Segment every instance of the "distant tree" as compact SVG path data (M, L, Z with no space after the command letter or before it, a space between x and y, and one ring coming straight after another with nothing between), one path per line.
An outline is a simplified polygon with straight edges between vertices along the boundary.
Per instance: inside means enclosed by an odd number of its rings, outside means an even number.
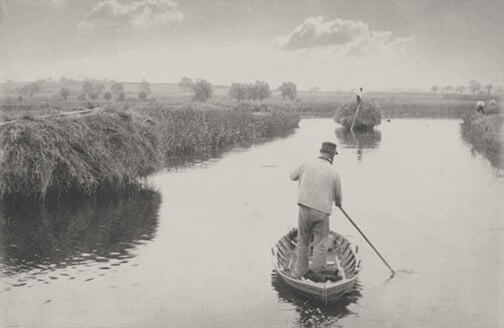
M199 80L194 83L193 82L192 89L194 93L193 100L194 101L198 101L202 102L206 101L213 96L213 88L212 84L205 80Z
M443 88L443 92L448 94L453 92L454 91L454 87L452 86L446 86Z
M462 86L458 86L456 89L458 93L463 94L466 88L467 87L460 85Z
M271 90L269 84L265 82L261 81L257 81L254 83L232 83L229 93L230 97L239 101L246 99L249 100L263 100L271 96Z
M296 98L297 94L297 87L295 83L291 82L284 82L279 88L280 91L282 96L282 99L289 99L292 101Z
M262 100L263 100L270 97L271 96L271 92L269 84L265 82L261 81L256 81L255 85L253 86L256 90L257 99Z
M31 93L30 97L37 93L38 93L42 90L41 89L40 85L36 82L32 83L31 84Z
M139 91L138 96L139 99L142 100L146 100L147 98L147 92L143 91Z
M246 99L251 100L257 100L258 98L258 91L254 84L252 83L247 83L249 84L244 84L243 86L245 90L246 95Z
M439 91L439 87L437 86L432 86L431 90L433 93L437 93Z
M125 93L121 91L121 92L118 93L117 98L118 101L124 101L125 99Z
M32 82L22 87L20 91L22 95L25 95L30 97L30 98L35 94L39 92L40 92L40 85L36 82Z
M247 94L247 87L245 84L237 83L232 83L229 92L229 97L238 101L244 100L246 98Z
M188 77L184 77L179 81L178 86L182 89L191 89L193 85L193 81L189 78Z
M95 92L93 84L89 81L87 80L83 82L82 89L82 94L83 94L88 97L90 97L91 94Z
M112 97L112 93L108 91L106 92L105 92L103 96L106 101L110 101Z
M113 94L118 96L122 93L124 93L124 85L121 83L115 82L111 85L110 89Z
M105 89L105 83L101 82L97 82L96 84L95 82L94 88L94 92L96 92L98 94L102 94Z
M64 87L60 89L60 95L64 98L62 99L67 100L67 98L68 98L70 94L70 90L68 88Z
M487 84L485 87L486 90L487 88L487 95L490 96L492 88L493 88L493 85L491 84Z
M150 83L143 79L139 86L139 92L143 92L147 95L151 94L151 90Z
M479 81L475 80L471 80L469 83L469 89L470 89L472 94L475 95L481 88L481 83Z

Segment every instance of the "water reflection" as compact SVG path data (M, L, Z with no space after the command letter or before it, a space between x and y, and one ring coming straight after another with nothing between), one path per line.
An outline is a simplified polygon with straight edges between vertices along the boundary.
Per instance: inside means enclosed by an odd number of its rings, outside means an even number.
M357 151L357 159L362 162L364 150L369 149L373 149L378 147L381 141L381 131L377 130L355 131L351 131L343 127L335 129L336 136L344 148L355 148Z
M299 295L285 284L277 274L273 271L272 276L272 287L277 293L279 301L285 303L289 303L295 306L295 310L299 316L296 320L296 326L302 327L325 326L329 325L350 314L354 313L347 308L352 304L357 302L361 296L361 287L358 282L354 289L342 297L339 301L325 305L323 303L311 300Z
M144 190L132 195L118 197L104 201L78 201L55 205L34 205L6 203L0 203L0 277L14 287L26 285L29 280L48 283L52 280L74 278L75 274L85 267L92 267L100 275L115 267L125 265L134 255L130 252L138 245L152 239L156 230L158 219L158 211L161 200L160 194L154 191Z

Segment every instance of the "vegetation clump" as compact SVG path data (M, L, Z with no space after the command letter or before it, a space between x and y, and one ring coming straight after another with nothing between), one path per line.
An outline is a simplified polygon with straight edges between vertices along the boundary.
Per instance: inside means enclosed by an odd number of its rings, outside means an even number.
M173 157L192 155L200 153L209 153L221 151L238 143L248 142L263 138L272 137L289 132L298 126L299 118L297 114L277 113L269 115L259 116L244 112L227 110L218 110L214 109L204 110L185 109L171 110L162 107L149 110L148 114L161 124L156 125L156 129L160 142L160 151L167 162Z
M351 128L353 122L355 117L354 129L360 129L362 130L371 129L375 126L381 124L381 111L377 105L372 103L362 101L356 117L356 112L358 106L356 102L346 104L340 108L336 113L335 117L335 121L347 128Z
M152 131L151 127L128 114L120 113L105 113L78 118L34 120L23 120L3 126L0 130L0 197L9 197L7 196L44 199L46 196L57 197L70 194L93 195L101 191L115 191L139 185L138 178L149 174L159 167L160 161L157 149L158 145L157 137Z
M143 110L142 116L119 112L104 112L91 116L57 119L24 119L0 127L0 198L21 198L42 199L73 195L93 196L102 192L120 192L135 189L141 185L139 178L147 176L163 166L171 163L173 158L206 154L214 154L237 144L253 142L265 138L288 133L298 126L299 117L294 114L279 113L260 115L244 112L228 110L196 110L189 108L175 110L161 107Z
M461 126L461 130L463 138L472 145L474 149L488 158L492 165L498 168L504 168L504 137L503 133L504 123L504 116L503 112L487 115L472 112L465 117Z

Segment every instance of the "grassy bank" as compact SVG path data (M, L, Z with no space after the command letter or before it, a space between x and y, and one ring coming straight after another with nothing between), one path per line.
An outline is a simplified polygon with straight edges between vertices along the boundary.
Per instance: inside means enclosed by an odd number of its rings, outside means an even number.
M332 118L338 110L348 103L355 102L355 94L347 92L299 92L298 96L294 101L284 100L274 92L273 96L262 101L236 101L231 99L225 94L217 94L206 103L190 103L191 93L182 95L170 93L164 93L160 92L145 100L129 97L122 101L115 100L107 101L100 99L93 101L82 101L73 96L67 100L57 99L53 97L36 96L26 99L21 102L14 101L9 102L4 100L0 97L0 120L9 120L28 115L36 116L92 106L99 106L117 111L134 110L138 112L142 112L148 109L161 107L173 110L191 108L202 110L230 110L247 112L294 113L305 116L315 116ZM473 110L478 97L466 96L453 97L449 95L441 95L429 93L389 93L372 92L364 94L364 101L376 104L380 107L384 119L393 118L463 118L465 114Z
M471 113L465 117L462 126L462 134L465 140L471 144L477 152L481 153L490 160L490 161L495 167L504 168L504 155L503 151L504 145L504 113L496 113L485 115L477 113Z
M298 115L278 113L263 115L254 115L250 113L224 110L205 110L183 109L175 110L161 107L146 109L141 113L104 112L93 116L42 120L26 119L0 127L0 134L0 197L8 197L44 199L70 195L92 196L104 192L115 192L137 187L141 178L155 171L169 162L171 158L209 152L214 153L224 150L238 143L276 136L293 130L298 124Z

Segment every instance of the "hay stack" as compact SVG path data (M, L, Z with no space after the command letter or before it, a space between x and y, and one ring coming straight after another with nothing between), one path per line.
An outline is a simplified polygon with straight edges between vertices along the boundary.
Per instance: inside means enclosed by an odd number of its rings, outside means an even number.
M372 129L375 125L379 125L381 122L381 113L379 107L375 104L367 102L362 102L358 113L355 122L354 129L363 130ZM350 128L354 119L357 107L357 103L353 102L345 105L338 110L335 116L335 121L347 128Z
M126 114L105 113L97 115L77 118L63 119L25 120L4 126L0 130L0 148L2 152L0 159L0 197L23 197L43 199L47 196L61 196L69 194L93 195L99 191L114 191L138 185L138 178L151 173L159 166L160 161L157 149L157 137L151 132L152 128Z

